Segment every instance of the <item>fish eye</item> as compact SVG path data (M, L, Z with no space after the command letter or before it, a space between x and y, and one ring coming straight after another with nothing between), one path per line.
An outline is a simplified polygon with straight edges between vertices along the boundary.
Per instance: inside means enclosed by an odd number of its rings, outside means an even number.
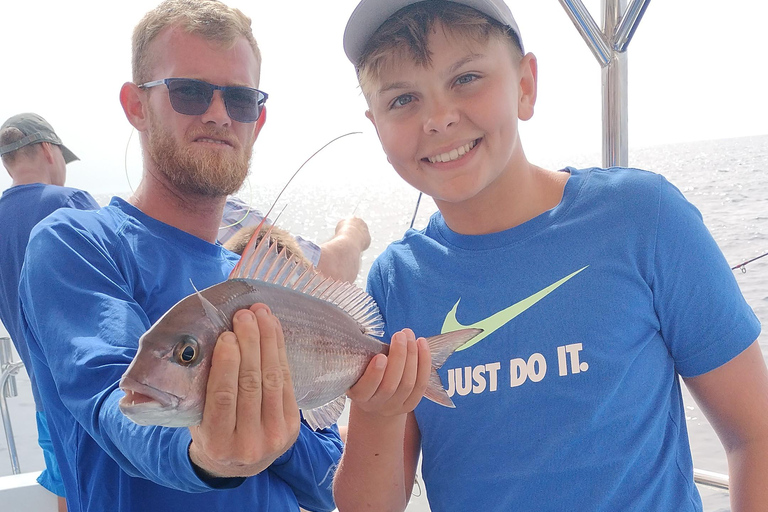
M199 353L199 345L195 337L189 336L184 336L176 346L175 351L175 355L178 362L182 365L189 366L197 361Z

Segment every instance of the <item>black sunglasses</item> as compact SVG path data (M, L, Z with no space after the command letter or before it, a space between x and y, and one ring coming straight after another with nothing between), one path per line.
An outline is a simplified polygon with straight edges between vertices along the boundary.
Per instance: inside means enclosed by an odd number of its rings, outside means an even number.
M186 115L203 115L208 109L212 101L214 90L221 90L227 113L232 120L243 123L251 123L256 121L260 116L268 96L265 92L252 88L241 86L221 86L208 83L200 80L184 78L167 78L140 84L139 88L146 89L164 84L168 87L170 104L176 112Z

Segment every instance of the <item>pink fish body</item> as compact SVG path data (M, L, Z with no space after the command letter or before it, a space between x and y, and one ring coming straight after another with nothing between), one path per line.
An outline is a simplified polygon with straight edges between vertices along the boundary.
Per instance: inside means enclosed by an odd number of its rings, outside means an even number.
M296 399L306 421L315 429L324 428L336 422L344 407L347 391L363 374L369 362L376 354L388 352L388 345L374 338L383 334L383 323L374 299L352 284L326 278L284 250L279 252L266 235L255 248L250 245L228 280L187 296L175 305L140 338L138 352L121 380L120 386L127 394L119 403L123 413L138 424L183 427L197 424L201 421L212 351L219 334L230 329L234 313L255 303L265 303L280 320L285 338L287 355ZM448 407L454 407L435 372L453 351L480 333L482 329L464 329L428 338L433 364L431 379L425 397Z

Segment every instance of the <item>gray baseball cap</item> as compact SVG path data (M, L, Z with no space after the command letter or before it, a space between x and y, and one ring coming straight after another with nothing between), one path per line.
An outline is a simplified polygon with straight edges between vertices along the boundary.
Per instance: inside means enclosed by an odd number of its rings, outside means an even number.
M66 164L80 159L65 146L56 134L51 126L45 119L38 115L33 113L23 113L9 118L0 128L1 131L9 127L14 127L20 130L25 136L21 139L13 143L4 146L0 146L0 156L9 153L27 145L42 142L47 142L58 145L62 152Z
M355 9L349 19L344 33L343 44L346 55L353 64L357 66L368 41L378 28L390 17L404 7L423 1L435 1L433 0L362 0ZM519 29L509 8L502 0L444 0L464 5L472 8L508 27L515 33L522 49L522 40Z

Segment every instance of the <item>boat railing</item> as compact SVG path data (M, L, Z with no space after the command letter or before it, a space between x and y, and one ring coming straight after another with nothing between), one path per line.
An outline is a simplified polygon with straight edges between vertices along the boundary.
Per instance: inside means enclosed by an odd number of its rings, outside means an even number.
M603 28L599 26L581 0L558 0L600 65L602 74L602 167L628 166L628 69L627 50L630 42L651 0L631 0L628 5L627 0L601 0ZM729 476L709 471L694 469L694 479L696 483L725 490L729 489Z
M18 395L15 376L18 371L24 366L22 362L13 362L13 349L10 337L0 337L0 412L2 419L13 474L21 474L12 428L9 411L7 403L7 398L14 397Z

